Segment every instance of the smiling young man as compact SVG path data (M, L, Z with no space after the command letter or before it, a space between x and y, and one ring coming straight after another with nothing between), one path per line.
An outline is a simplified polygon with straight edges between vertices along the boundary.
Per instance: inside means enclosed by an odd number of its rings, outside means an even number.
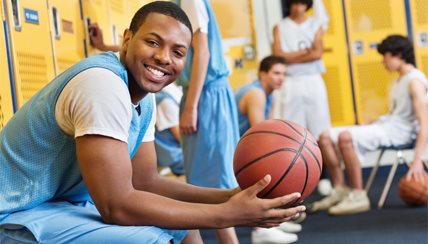
M30 99L14 116L0 133L0 243L94 243L102 241L113 243L153 243L184 242L197 243L201 241L197 231L185 231L185 229L210 228L224 228L237 225L274 226L304 210L302 206L283 210L279 207L296 198L299 194L292 194L276 199L265 200L257 198L256 194L270 182L269 175L246 191L200 188L158 177L153 139L154 129L154 100L152 92L157 92L177 78L184 66L192 37L191 25L185 13L173 3L161 1L145 5L135 14L129 29L125 31L120 59L112 53L104 53L81 61L57 77Z

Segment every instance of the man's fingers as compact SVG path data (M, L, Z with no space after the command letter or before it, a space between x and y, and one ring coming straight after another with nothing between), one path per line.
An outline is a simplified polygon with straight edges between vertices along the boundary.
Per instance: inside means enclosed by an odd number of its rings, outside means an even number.
M265 175L264 177L255 184L248 188L247 191L250 195L256 195L260 192L269 184L271 180L271 176L269 175Z

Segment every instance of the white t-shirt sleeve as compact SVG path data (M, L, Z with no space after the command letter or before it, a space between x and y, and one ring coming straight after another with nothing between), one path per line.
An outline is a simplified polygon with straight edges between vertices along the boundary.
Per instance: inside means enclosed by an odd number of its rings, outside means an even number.
M162 131L179 125L179 107L175 102L168 98L162 100L162 101L159 105L158 103L157 117L156 126L159 131Z
M67 134L75 138L85 135L94 134L110 137L126 142L128 138L128 132L132 116L132 109L130 95L127 87L121 78L111 71L103 68L90 68L80 73L70 80L61 93L58 98L55 110L56 119L60 128Z
M208 33L208 27L209 17L203 1L199 0L182 0L181 3L181 7L188 16L192 26L194 34L199 28L202 33Z
M142 140L142 142L147 142L154 141L155 137L155 132L156 114L156 103L155 96L154 94L150 94L148 95L152 96L153 102L152 101L153 107L153 111L150 123L144 136Z

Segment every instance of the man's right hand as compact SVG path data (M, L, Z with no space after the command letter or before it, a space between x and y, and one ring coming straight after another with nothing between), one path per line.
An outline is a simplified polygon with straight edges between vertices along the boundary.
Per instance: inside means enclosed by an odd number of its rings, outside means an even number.
M257 194L263 190L271 181L271 175L266 175L265 177L252 186L236 194L228 201L221 206L224 210L226 220L225 222L226 226L249 226L269 228L277 226L286 221L288 221L297 216L301 212L305 211L305 206L300 206L285 208L282 207L293 201L301 196L300 193L295 193L272 199L263 199L258 197Z

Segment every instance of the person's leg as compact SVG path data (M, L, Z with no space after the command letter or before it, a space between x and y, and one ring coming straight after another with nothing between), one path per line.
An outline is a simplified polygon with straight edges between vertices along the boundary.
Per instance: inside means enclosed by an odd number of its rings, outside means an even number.
M351 135L349 131L345 131L340 133L338 142L339 146L345 165L346 171L350 186L354 189L363 190L363 184L361 168L359 159L355 150Z
M231 227L230 228L220 229L216 229L215 231L217 239L219 244L232 244L239 243L239 241L235 231L235 228Z
M130 244L139 243L167 243L172 240L175 243L180 243L189 232L185 230L177 230L163 229L153 226L128 226L112 225L104 223L99 213L94 205L88 202L76 204L72 204L68 202L63 201L61 202L46 202L32 209L16 212L9 215L0 222L0 232L15 240L36 240L37 243L100 243L104 242L113 243L126 243Z
M329 131L324 131L319 138L319 146L322 154L324 165L326 169L332 180L333 186L344 186L344 176L340 165L340 161L338 156L336 152L336 148L332 139Z
M198 243L202 244L203 242L203 241L200 234L199 230L189 230L188 234L187 235L183 240L181 243L186 244L198 244Z

